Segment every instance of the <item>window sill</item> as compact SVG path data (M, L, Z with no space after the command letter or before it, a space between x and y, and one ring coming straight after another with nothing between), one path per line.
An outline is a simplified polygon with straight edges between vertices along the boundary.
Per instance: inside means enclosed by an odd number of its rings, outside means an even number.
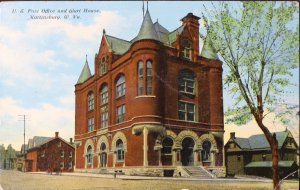
M156 96L154 95L140 95L138 96L134 97L136 98L156 98Z
M124 162L124 160L117 160L116 163L120 163Z
M199 123L196 121L184 120L178 119L178 121L186 122L193 123Z
M123 99L121 98L125 98L125 95L121 95L123 96L116 97L116 100Z
M194 97L193 98L196 96L195 93L192 93L183 91L179 91L180 94L183 95L190 97Z

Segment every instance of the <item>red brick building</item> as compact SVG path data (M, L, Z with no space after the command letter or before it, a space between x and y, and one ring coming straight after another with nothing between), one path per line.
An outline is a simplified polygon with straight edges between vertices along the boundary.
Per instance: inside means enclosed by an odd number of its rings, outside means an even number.
M41 171L54 172L61 172L59 171L68 172L73 172L75 156L75 150L73 146L72 147L72 142L67 142L63 139L58 136L58 132L56 132L55 137L51 138L44 142L27 150L26 159L26 172L37 172Z
M106 34L104 29L99 50L95 57L94 64L95 71L92 76L87 61L75 86L76 103L75 122L76 163L75 170L92 172L121 170L127 174L133 174L146 173L156 175L163 175L164 170L175 171L174 175L178 174L184 166L191 166L208 169L218 175L223 173L223 135L224 131L223 116L222 73L222 64L213 50L210 40L206 40L200 55L199 42L199 18L191 13L182 18L182 25L175 30L170 32L157 22L153 23L148 10L147 9L138 35L130 41L123 40Z

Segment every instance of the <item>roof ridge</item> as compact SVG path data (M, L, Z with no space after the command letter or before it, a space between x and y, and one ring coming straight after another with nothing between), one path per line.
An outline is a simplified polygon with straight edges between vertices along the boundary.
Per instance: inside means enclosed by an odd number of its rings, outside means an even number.
M131 42L117 37L105 34L106 36L120 40L130 43L131 43Z

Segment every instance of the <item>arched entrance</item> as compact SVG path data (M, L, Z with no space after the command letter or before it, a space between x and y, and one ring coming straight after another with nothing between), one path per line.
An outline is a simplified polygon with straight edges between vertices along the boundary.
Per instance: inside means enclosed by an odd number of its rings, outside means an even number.
M184 138L182 142L181 159L182 165L185 166L193 165L194 163L194 158L193 151L195 143L193 139L189 137L185 137L187 138Z
M107 158L106 147L105 143L102 143L100 147L100 167L106 167L107 163Z

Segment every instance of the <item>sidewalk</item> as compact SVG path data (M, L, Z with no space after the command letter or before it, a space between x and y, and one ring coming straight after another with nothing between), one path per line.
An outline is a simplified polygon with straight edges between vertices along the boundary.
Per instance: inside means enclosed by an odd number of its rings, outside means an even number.
M159 177L139 176L134 176L122 175L118 175L117 174L116 179L129 180L165 180L184 181L230 181L249 182L272 182L272 180L271 179L263 178L248 178L245 176L238 176L235 178L220 178L206 179L187 177ZM51 174L54 176L60 176L58 175L67 176L71 176L86 177L103 178L107 178L114 179L114 175L112 174L105 174L85 173L79 173L75 172L71 173L64 172L66 173L58 174ZM27 173L34 174L38 174L47 175L51 176L52 175L45 172L29 172Z

